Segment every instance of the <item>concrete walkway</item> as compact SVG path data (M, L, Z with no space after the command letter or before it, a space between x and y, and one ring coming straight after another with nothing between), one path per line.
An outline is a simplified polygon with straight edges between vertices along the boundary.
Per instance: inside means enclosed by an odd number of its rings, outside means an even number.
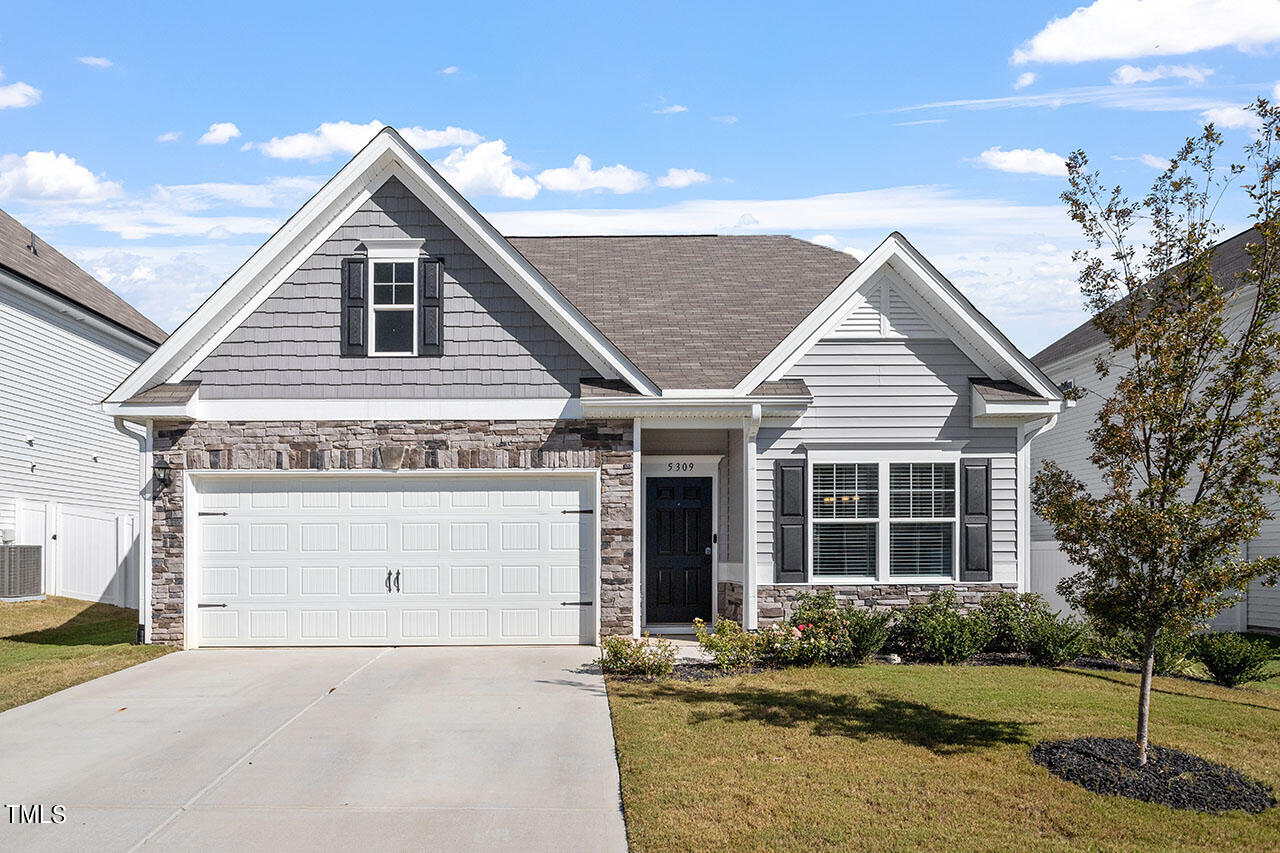
M602 678L584 667L596 652L589 647L460 648L205 650L174 654L76 687L0 714L0 850L71 850L388 849L624 851L626 846L614 745ZM7 804L64 807L63 823L19 825Z

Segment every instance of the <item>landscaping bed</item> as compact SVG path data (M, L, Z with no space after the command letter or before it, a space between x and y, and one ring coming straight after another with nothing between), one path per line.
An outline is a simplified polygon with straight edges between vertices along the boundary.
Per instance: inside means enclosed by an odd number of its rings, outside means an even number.
M1147 764L1139 766L1137 747L1131 739L1090 737L1038 743L1031 751L1031 758L1058 777L1100 794L1125 797L1175 808L1217 813L1238 810L1256 814L1276 805L1277 801L1268 787L1245 777L1235 770L1178 750L1150 745Z

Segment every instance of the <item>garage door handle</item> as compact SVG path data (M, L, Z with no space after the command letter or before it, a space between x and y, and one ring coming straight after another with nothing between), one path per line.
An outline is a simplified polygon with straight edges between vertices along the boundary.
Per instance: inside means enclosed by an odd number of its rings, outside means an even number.
M394 584L396 592L400 592L400 572L401 571L397 570L394 577Z
M390 569L388 569L385 581L386 591L390 594L392 587L392 573Z
M225 603L215 603L211 604L201 603L196 606L199 608L226 608L228 605Z
M573 602L565 601L560 603L561 606L589 606L593 605L593 601L581 601Z
M566 509L562 510L562 514L594 514L594 509L590 508L586 509Z

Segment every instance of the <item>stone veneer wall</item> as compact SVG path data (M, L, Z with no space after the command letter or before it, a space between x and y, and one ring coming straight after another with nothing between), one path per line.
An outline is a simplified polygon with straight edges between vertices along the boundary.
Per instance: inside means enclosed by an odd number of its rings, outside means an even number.
M975 608L984 596L1005 591L1017 592L1017 584L981 583L956 583L888 585L767 585L757 587L759 624L764 625L780 622L791 615L797 595L807 592L833 591L841 605L882 609L899 609L914 604L927 602L931 593L945 589L954 590L963 609Z
M722 581L718 583L717 600L717 615L741 624L743 615L743 587L740 583L729 581Z
M184 633L183 470L376 470L600 468L601 472L601 634L630 634L632 630L633 542L633 441L631 421L417 421L371 422L334 421L204 422L156 425L153 461L165 460L173 470L171 485L159 491L154 502L152 537L152 641L181 646Z

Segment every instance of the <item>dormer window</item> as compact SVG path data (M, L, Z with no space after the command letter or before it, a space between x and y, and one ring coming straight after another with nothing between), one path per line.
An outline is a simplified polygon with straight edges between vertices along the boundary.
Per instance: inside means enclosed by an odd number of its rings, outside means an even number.
M370 339L372 355L414 355L417 306L417 278L414 270L418 265L415 260L400 261L373 261L373 271Z

